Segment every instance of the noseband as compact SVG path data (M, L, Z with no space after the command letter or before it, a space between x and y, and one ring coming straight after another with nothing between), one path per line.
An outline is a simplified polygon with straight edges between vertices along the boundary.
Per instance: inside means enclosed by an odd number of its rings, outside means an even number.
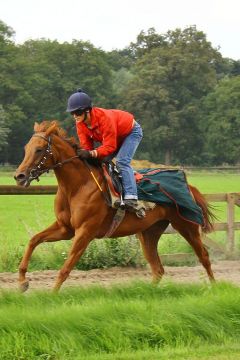
M43 156L39 163L34 166L30 171L29 176L29 182L30 182L35 179L39 182L39 177L44 173L48 173L49 171L58 167L62 167L65 164L72 161L74 158L78 158L78 156L77 155L65 160L61 162L54 163L54 165L50 167L46 168L47 167L43 168L49 156L53 156L51 145L52 145L50 135L48 138L43 135L37 134L35 134L31 137L39 137L43 139L47 142L47 147Z

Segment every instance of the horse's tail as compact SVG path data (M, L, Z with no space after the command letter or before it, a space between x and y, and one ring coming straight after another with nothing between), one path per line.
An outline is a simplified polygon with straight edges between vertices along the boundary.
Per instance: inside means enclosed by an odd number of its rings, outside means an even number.
M214 222L217 218L213 212L213 206L210 205L205 198L195 186L189 185L189 188L196 202L200 207L202 210L204 220L204 224L202 228L203 232L206 233L213 231L214 227Z

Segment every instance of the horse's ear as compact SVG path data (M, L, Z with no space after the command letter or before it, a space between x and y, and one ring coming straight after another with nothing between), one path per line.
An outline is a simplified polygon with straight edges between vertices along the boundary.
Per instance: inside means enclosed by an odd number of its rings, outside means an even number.
M52 121L49 127L46 131L45 135L48 136L58 127L57 121Z
M34 132L37 132L39 128L39 124L40 123L36 122L34 124Z

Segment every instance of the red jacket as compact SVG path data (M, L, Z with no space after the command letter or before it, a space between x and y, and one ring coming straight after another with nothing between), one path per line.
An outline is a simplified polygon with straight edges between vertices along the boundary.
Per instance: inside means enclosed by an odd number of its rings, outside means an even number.
M134 119L133 115L127 112L119 110L111 110L100 108L94 107L91 111L91 125L89 128L84 121L80 123L76 122L76 127L81 147L86 150L93 150L94 146L94 141L102 143L97 149L97 157L102 158L111 154L118 150L126 136L130 133L133 127L134 123Z

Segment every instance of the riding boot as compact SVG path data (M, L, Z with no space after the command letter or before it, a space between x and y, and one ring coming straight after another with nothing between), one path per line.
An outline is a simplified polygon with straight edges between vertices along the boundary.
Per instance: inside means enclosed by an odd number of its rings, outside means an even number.
M145 217L146 213L145 212L145 208L141 205L140 205L136 199L125 199L124 202L124 208L130 212L135 213L137 217L141 218ZM121 205L120 199L115 201L114 206L116 208L120 207Z

